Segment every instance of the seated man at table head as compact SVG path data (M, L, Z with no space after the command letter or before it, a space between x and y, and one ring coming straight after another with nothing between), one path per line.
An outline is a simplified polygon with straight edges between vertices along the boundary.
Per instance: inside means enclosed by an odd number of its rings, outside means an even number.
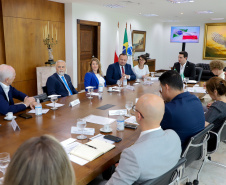
M96 58L92 58L90 62L89 68L90 66L89 72L86 73L84 79L84 86L86 87L90 86L94 86L95 88L93 89L98 89L99 83L103 84L103 86L106 86L106 84L105 80L102 75L101 66L101 65L100 61ZM87 89L86 90L87 92Z
M6 114L9 112L11 112L16 113L24 110L29 106L33 109L36 103L34 98L33 97L29 97L25 94L17 90L13 87L11 85L15 79L16 73L13 67L5 64L1 64L0 67L0 113L5 115ZM23 103L19 104L14 104L13 98L23 101Z
M195 80L196 71L195 68L195 64L192 63L188 61L187 62L188 54L186 51L181 51L180 53L179 51L178 62L174 63L173 70L176 70L181 76L183 73L184 77L189 77L189 80Z
M69 75L65 74L66 70L66 62L62 60L58 60L56 63L56 73L55 73L49 77L48 78L46 84L47 90L47 94L49 95L53 95L53 94L57 95L61 95L63 97L72 95L78 93L74 87L71 81L71 79Z
M225 74L223 70L225 66L226 66L224 61L220 60L214 60L210 62L210 69L214 75L215 75L225 80Z
M159 96L152 94L146 94L140 97L135 107L133 107L135 113L136 119L141 129L141 133L139 137L135 143L131 146L123 151L121 155L120 160L115 172L107 183L107 185L124 184L132 184L135 182L139 184L148 180L156 178L160 176L175 166L180 158L181 152L181 144L179 136L177 135L175 131L169 129L164 131L160 126L160 123L163 117L164 111L164 104L163 100Z
M165 113L163 119L161 123L161 127L165 130L166 129L173 129L179 136L181 140L182 145L182 149L185 149L190 138L196 134L204 129L205 121L204 113L202 105L199 99L194 95L188 92L183 92L183 84L182 80L178 72L171 70L173 71L168 71L162 74L159 79L160 80L161 92L160 92L165 102L167 102L165 105Z
M109 65L107 71L106 77L107 85L112 85L117 84L117 81L119 80L123 81L121 80L126 77L128 81L129 80L131 81L136 79L136 76L133 71L130 64L127 64L127 59L128 59L127 55L122 53L122 54L119 55L119 59L118 62Z
M43 136L31 138L23 143L17 150L13 156L10 162L5 175L4 181L4 185L33 185L31 184L40 185L75 185L75 175L70 161L65 151L59 142L55 138L48 135L43 135Z

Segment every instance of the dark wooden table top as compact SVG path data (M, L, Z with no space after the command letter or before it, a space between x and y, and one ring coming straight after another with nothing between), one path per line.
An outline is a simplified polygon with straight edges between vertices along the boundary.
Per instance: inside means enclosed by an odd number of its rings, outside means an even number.
M60 141L62 141L71 137L75 139L77 135L71 133L71 126L76 126L76 120L87 116L91 114L100 116L109 117L108 114L109 110L125 109L125 105L126 101L133 101L135 104L135 99L146 93L153 93L158 94L159 86L159 82L157 81L151 85L143 85L142 82L138 85L134 86L136 91L132 91L124 88L121 93L115 92L109 93L105 87L102 101L96 95L92 100L88 99L86 93L82 93L68 97L59 98L58 103L66 104L54 111L50 109L48 113L41 116L35 116L35 114L30 114L34 117L30 119L24 119L17 116L21 113L26 113L31 109L15 114L17 117L15 120L18 124L21 130L15 132L10 124L11 121L4 120L4 116L0 114L0 152L9 152L11 156L23 142L32 137L48 134L52 135ZM116 121L110 125L114 131L110 134L123 138L121 142L115 144L115 148L107 153L83 166L81 166L72 162L76 176L76 184L86 184L92 180L110 166L119 160L120 154L122 150L132 145L139 137L140 131L139 125L136 130L128 129L121 131L116 131ZM87 127L95 128L95 135L100 133L99 129L104 126L91 123L87 123ZM78 98L81 103L73 107L69 107L69 102ZM116 105L106 110L101 110L96 108L107 104ZM42 104L43 108L50 108L44 104L51 102L46 102ZM89 140L76 140L79 142L85 143ZM111 116L112 119L117 117Z

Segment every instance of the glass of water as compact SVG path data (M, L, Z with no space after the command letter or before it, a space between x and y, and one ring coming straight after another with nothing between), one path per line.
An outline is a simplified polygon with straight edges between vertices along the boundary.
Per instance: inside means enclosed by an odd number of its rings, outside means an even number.
M90 95L88 98L91 99L93 98L91 95L93 91L93 87L90 87L89 86L88 91Z
M117 84L119 87L119 92L121 92L121 88L122 82L123 81L119 80L118 79Z
M55 106L56 101L57 103L58 97L56 96L52 96L51 98L51 102L55 105L51 108L53 110L59 109Z
M133 106L133 102L131 101L127 101L125 105L125 109L126 108L128 112L127 116L130 117L131 117L130 110L131 110Z
M81 139L79 140L85 139L88 137L84 135L83 132L86 126L86 121L83 119L77 119L77 126L78 130L82 131L82 134L78 136L77 135L77 139Z
M4 153L0 153L0 184L3 184L3 179L7 168L10 161L10 154L6 152L2 152Z
M184 81L186 84L187 87L187 84L189 80L189 79L190 78L186 77L185 76Z

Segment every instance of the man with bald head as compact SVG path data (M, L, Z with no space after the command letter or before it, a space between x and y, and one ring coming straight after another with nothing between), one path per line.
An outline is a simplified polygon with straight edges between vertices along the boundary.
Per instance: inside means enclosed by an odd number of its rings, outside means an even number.
M116 168L115 172L107 183L107 185L122 184L130 184L137 183L139 184L148 180L156 178L162 175L176 165L180 158L181 152L181 146L180 139L174 130L164 130L160 127L160 123L163 117L165 108L164 104L163 99L156 95L152 94L145 94L139 98L137 104L132 108L135 112L136 119L140 126L141 133L137 141L133 145L126 149L122 152L118 166Z
M25 110L29 105L32 109L33 109L36 103L34 98L33 97L29 97L25 94L17 90L13 87L11 85L15 79L16 73L13 67L5 64L1 64L3 65L0 65L0 113L5 115L6 114L9 112L17 113L17 112ZM19 104L14 104L13 98L23 101L23 103Z
M72 95L78 93L74 87L71 81L71 79L69 75L65 74L66 70L66 62L62 60L58 60L56 63L56 73L55 73L48 78L46 84L47 90L47 94L49 95L53 95L53 94L57 95L61 95L63 97Z

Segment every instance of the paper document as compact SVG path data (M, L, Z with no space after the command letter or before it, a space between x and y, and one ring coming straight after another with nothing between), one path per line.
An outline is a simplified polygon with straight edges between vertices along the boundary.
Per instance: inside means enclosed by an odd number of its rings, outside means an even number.
M195 80L188 80L188 83L197 83L197 81Z
M99 134L95 136L89 139L91 140L98 139L106 142L111 144L115 143L115 142L104 138L105 135L101 134Z
M115 119L109 118L100 116L90 115L86 117L83 119L87 122L98 124L102 125L109 124L113 123L113 122L117 120Z
M160 78L158 77L146 77L150 80L152 81L156 81Z
M139 125L136 121L136 117L135 116L131 116L131 117L126 119L125 122L131 123L134 124Z
M50 109L42 109L42 114L46 114L49 110ZM27 113L35 113L35 108L34 110L31 110Z
M109 110L109 114L110 116L117 115L126 115L127 113L127 109L121 109L117 110Z
M55 102L55 107L59 107L64 106L64 104L56 103ZM54 103L48 103L50 104L46 104L46 106L54 107Z
M95 128L86 128L83 130L83 134L86 135L94 135L95 131ZM82 131L76 127L73 127L72 125L71 129L71 133L74 134L82 134Z
M185 91L199 93L206 93L206 89L202 88L204 87L199 87L193 86L195 87L187 87L185 90Z

